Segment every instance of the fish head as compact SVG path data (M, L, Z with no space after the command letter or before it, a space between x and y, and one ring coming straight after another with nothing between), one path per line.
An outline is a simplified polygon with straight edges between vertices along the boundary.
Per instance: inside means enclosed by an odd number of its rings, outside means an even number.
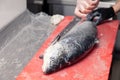
M49 47L47 49L44 54L43 63L42 69L45 74L49 74L58 70L62 68L62 66L65 62L64 58L65 56L64 52L63 54L64 49L62 45L58 43L56 43L56 44Z

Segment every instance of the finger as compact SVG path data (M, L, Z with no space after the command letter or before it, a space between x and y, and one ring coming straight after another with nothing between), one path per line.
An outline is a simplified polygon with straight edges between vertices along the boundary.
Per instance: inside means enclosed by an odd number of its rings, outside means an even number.
M84 5L79 5L79 7L77 7L78 11L80 10L82 13L85 9Z
M79 12L83 14L87 14L91 12L93 9L90 7L88 7L88 9L81 5L80 4L79 8L77 8Z
M87 0L83 0L82 4L85 9L89 7L91 5L87 2L85 1Z
M99 2L99 0L89 0L89 3L92 5L97 5Z
M97 7L93 5L86 8L88 10L93 10Z
M86 14L87 14L91 12L92 12L93 9L86 9L80 12ZM80 11L80 10L79 9L79 11Z
M88 1L88 2L90 6L86 8L88 9L92 9L92 10L96 8L98 6L99 0L93 0L95 1L89 0Z
M84 18L88 15L83 13L76 7L75 10L75 12L74 12L77 16L81 18Z
M83 4L79 6L79 10L83 13L87 14L93 10L94 9L95 9L97 4L95 5L90 5L88 1L87 3L85 0L81 3Z

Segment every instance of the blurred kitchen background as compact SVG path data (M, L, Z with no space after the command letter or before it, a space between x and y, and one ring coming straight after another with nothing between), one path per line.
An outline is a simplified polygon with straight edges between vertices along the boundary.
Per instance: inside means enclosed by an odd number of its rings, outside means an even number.
M17 75L21 72L24 67L34 55L36 51L40 48L40 46L49 35L51 32L55 27L50 25L49 16L49 15L60 14L66 16L74 16L74 11L76 3L76 0L26 0L0 0L0 80L14 80ZM109 80L120 80L120 31L119 29L118 34L116 40L116 42L113 54L113 59L110 73ZM100 7L108 7L114 5L116 0L101 0L99 5L97 6ZM118 13L118 15L113 19L117 19L120 20L120 13ZM41 12L45 12L47 14L32 15L35 14L39 13ZM48 29L48 25L50 26ZM32 12L33 14L29 13ZM36 28L37 26L37 30Z

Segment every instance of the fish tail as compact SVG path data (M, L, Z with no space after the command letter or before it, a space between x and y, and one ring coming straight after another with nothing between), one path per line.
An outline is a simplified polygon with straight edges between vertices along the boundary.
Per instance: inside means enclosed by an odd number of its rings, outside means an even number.
M87 17L87 21L91 21L96 25L100 24L100 23L102 19L102 15L101 14L97 12L93 14L92 12L88 14Z

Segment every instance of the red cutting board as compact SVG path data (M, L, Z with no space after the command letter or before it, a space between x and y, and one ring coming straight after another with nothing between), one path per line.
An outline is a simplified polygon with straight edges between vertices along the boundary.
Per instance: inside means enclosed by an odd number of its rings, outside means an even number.
M98 37L100 42L99 43L85 58L77 63L70 67L68 67L55 73L48 75L44 75L41 69L43 62L43 61L39 59L40 53L41 55L48 46L54 39L69 23L73 18L74 17L68 16L56 27L56 28L53 32L43 44L41 47L35 55L25 67L21 73L17 76L16 80L108 80L109 73L112 59L112 54L116 37L116 36L118 29L119 21L115 20L111 21L107 21L102 24L98 26L97 25L98 31Z

